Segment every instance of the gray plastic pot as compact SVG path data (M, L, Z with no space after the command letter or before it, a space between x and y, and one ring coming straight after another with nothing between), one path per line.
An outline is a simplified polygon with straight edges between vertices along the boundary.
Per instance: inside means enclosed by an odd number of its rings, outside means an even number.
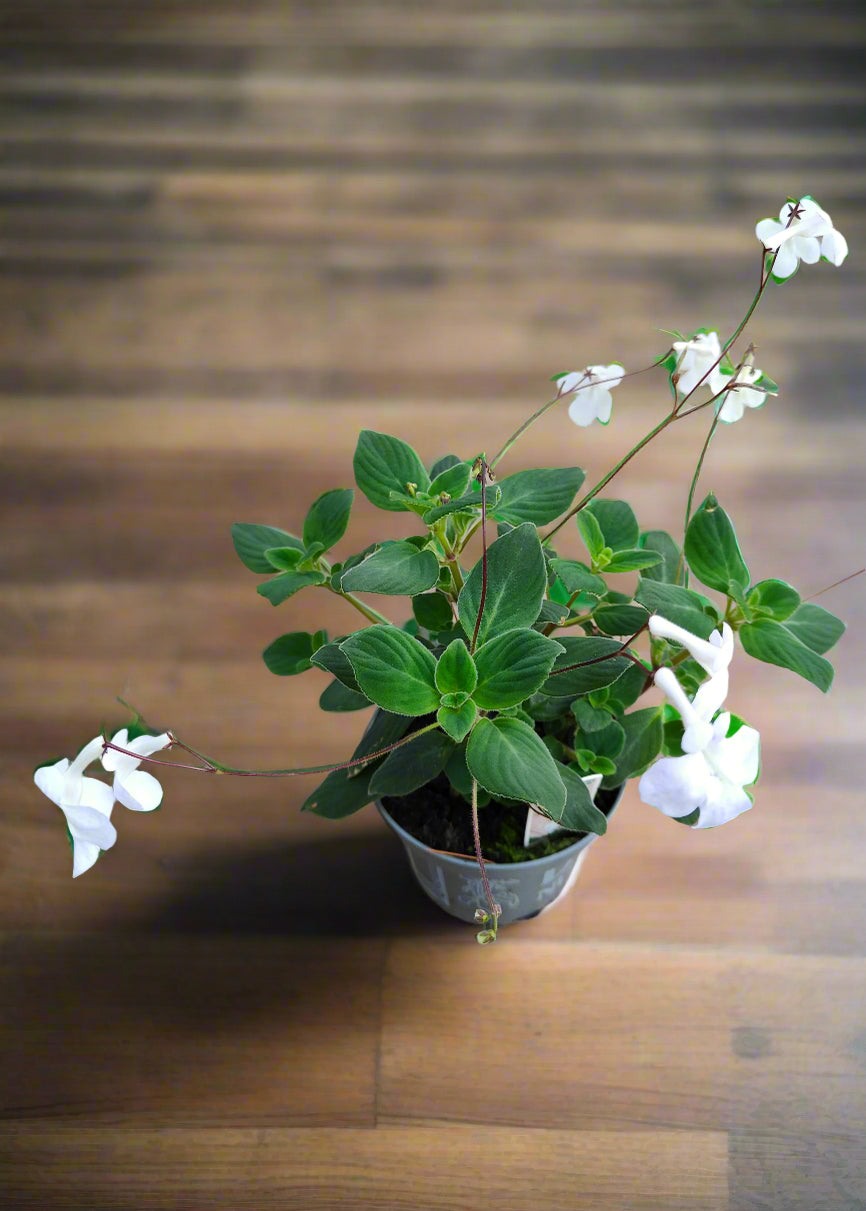
M588 834L570 847L552 855L519 863L484 863L494 899L501 907L500 925L537 916L569 891L574 883L588 848L597 834ZM425 893L443 910L465 922L473 922L476 908L487 908L486 896L475 858L456 856L431 849L397 824L380 802L376 800L376 806L384 821L402 841L414 876ZM607 814L609 819L622 797L624 786L618 789L614 803Z

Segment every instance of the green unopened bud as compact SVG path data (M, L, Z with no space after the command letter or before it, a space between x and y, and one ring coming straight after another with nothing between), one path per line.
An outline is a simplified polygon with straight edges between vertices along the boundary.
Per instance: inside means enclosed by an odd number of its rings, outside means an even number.
M484 908L478 908L475 910L474 919L477 924L486 924L490 919L490 915Z
M476 935L476 940L481 945L486 945L495 941L496 939L496 931L491 929L479 931Z

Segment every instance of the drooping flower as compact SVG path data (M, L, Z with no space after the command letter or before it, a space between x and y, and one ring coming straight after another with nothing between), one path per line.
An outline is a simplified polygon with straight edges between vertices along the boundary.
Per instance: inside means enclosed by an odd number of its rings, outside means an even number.
M760 369L747 365L742 365L733 376L723 376L721 381L727 385L718 410L719 420L726 423L733 423L741 419L746 408L758 408L766 401L767 391L762 388L755 389L752 385L764 376Z
M732 660L734 648L734 636L729 623L723 622L721 632L714 630L707 641L684 628L655 613L648 621L648 628L653 637L666 639L685 647L693 657L710 676L727 670Z
M688 816L698 808L700 815L693 827L702 828L713 827L727 822L751 807L753 802L744 788L757 780L760 763L760 737L756 729L743 725L729 738L730 715L726 711L715 720L710 741L702 750L677 757L662 757L639 778L638 793L643 802L660 810L666 815L676 818Z
M718 333L714 331L706 333L699 333L688 340L673 342L672 347L678 356L676 372L676 390L681 397L686 397L701 383L709 387L712 394L716 394L723 386L718 369L718 364L722 356Z
M151 811L159 807L163 796L162 788L157 779L147 772L138 769L141 759L165 748L171 744L171 737L165 733L157 736L146 734L128 741L128 731L124 727L113 736L112 743L139 755L135 757L107 748L102 756L102 765L107 771L114 773L113 794L119 802L131 810L140 811Z
M110 820L115 798L111 788L101 780L83 776L84 770L99 757L103 746L103 738L98 736L88 743L71 763L65 758L52 765L38 768L33 776L36 786L63 811L73 846L73 877L79 876L95 864L101 851L109 849L116 841L116 831Z
M785 280L795 272L800 261L811 265L822 258L837 266L841 265L848 253L847 241L833 226L831 218L808 194L796 202L787 202L780 211L779 220L768 218L760 221L755 227L756 235L768 252L777 252L771 274L778 280Z
M623 366L618 364L588 366L581 372L571 372L558 380L559 396L574 394L568 412L570 419L579 426L586 427L596 420L603 424L609 423L612 411L612 389L620 383L625 373Z

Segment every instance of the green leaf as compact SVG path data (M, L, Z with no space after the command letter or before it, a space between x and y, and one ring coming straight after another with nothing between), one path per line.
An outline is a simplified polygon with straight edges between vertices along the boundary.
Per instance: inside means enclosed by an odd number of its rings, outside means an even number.
M621 644L613 639L597 637L559 637L558 642L566 649L556 660L550 676L539 691L553 697L565 697L581 695L613 683L626 671L631 663L621 651Z
M436 665L435 676L435 683L441 694L450 694L462 691L471 696L479 679L473 659L462 639L455 638L440 657Z
M566 765L557 762L557 771L566 789L566 802L559 817L551 812L550 817L569 831L594 833L602 836L606 832L607 820L603 813L593 805L588 788L579 774Z
M648 622L649 614L644 607L632 605L617 604L598 606L593 613L593 619L599 629L607 635L618 636L626 636L634 634Z
M367 708L373 705L369 699L361 693L348 688L335 678L320 695L319 702L320 709L327 712L349 712Z
M620 785L628 779L644 771L655 759L661 751L663 739L662 707L652 707L633 712L622 717L620 723L625 733L625 742L622 750L616 761L616 769L614 773L605 775L602 786L612 788Z
M296 570L301 560L305 556L305 552L294 547L285 546L281 547L269 547L265 552L265 557L270 566L268 570L291 571Z
M531 627L538 616L547 585L545 563L537 531L532 523L524 523L505 534L490 545L487 554L487 588L477 642L481 644L496 635L516 627ZM470 637L474 634L481 597L483 569L480 559L466 580L458 598L458 608L461 625Z
M577 527L590 555L592 562L597 564L605 549L605 544L600 524L587 507L577 513Z
M303 527L303 539L305 546L309 548L314 543L321 543L323 550L327 551L337 543L346 531L354 497L354 489L335 489L326 492L315 501L308 511Z
M660 530L650 530L640 535L639 548L655 552L661 556L661 561L645 571L645 579L672 584L683 584L685 579L685 560L681 558L680 548L668 533Z
M265 665L272 673L282 676L299 674L311 668L311 660L314 650L314 635L304 632L291 632L283 635L276 639L263 651L262 655Z
M431 632L437 632L450 627L453 623L453 616L449 598L439 591L435 591L412 597L412 606L414 617L420 626Z
M315 651L311 657L312 664L330 673L347 688L357 693L361 692L355 676L353 668L348 658L342 651L337 641L322 646Z
M716 622L704 612L702 601L699 595L681 586L646 578L642 576L639 581L635 599L644 605L651 613L660 615L669 621L688 630L700 638L707 639L716 626Z
M458 462L438 472L432 481L428 490L428 496L435 497L445 493L450 497L461 497L468 491L472 468L470 463Z
M320 585L327 579L325 575L317 571L307 572L285 572L257 586L257 592L268 600L275 606L279 605L301 589L313 585Z
M478 712L474 701L468 700L459 706L453 707L442 704L437 713L437 721L442 729L457 743L463 741L474 725Z
M353 760L379 752L393 744L405 734L411 722L410 717L377 709L352 755ZM369 768L374 762L385 758L379 757L374 759L369 764L353 767L356 770Z
M458 512L471 511L480 515L481 509L481 492L472 490L462 496L429 509L422 514L422 519L425 525L430 526L443 517ZM487 509L490 513L499 499L500 490L498 485L490 485L485 488L485 500Z
M798 592L786 582L776 579L768 579L754 584L747 596L747 602L753 613L766 612L777 621L782 622L789 618L800 604L800 597Z
M485 710L499 710L520 704L545 682L556 658L563 650L563 645L530 628L520 628L506 632L487 641L475 653L478 681L473 697L478 706Z
M838 640L846 629L845 625L840 619L824 608L804 601L785 622L785 628L814 652L822 654L831 648Z
M595 498L582 512L590 512L598 523L603 539L603 545L611 548L613 552L629 550L638 547L640 531L636 518L630 506L624 501Z
M430 471L430 478L434 483L436 478L445 471L463 462L458 456L452 454L448 454L439 459L432 467Z
M467 764L471 774L492 795L537 804L556 817L563 812L566 801L566 792L556 764L538 735L527 725L516 719L504 718L491 719L481 718L469 737L466 752Z
M419 551L410 541L396 541L384 544L360 562L343 573L340 579L341 590L345 592L369 592L393 595L416 595L436 585L439 574L439 563L434 553L429 550Z
M585 472L579 468L548 468L520 471L500 481L501 497L494 510L496 517L516 525L526 522L542 525L554 520L569 508L585 477Z
M742 594L749 584L750 575L739 548L733 525L713 494L709 494L690 521L686 534L684 548L687 562L694 575L703 583L727 595L732 595L732 586L738 586Z
M436 663L432 654L415 639L395 627L377 624L352 635L341 644L341 650L349 658L361 691L375 703L389 712L413 716L423 715L436 710L439 704L439 696L434 680Z
M581 747L590 752L594 758L602 757L613 762L619 757L625 746L625 731L621 723L608 717L608 722L603 728L587 732L581 732L580 741ZM605 772L613 773L615 765Z
M586 593L599 598L606 593L606 584L602 577L595 574L583 563L576 561L556 558L551 561L551 565L570 595L576 592Z
M398 438L370 430L363 430L359 437L354 457L353 464L357 485L371 503L386 511L408 511L408 505L402 500L393 498L390 494L394 491L404 498L410 496L406 486L413 483L419 491L426 493L430 480L425 468L413 448Z
M584 733L596 732L605 728L611 721L611 717L608 711L593 707L586 699L578 698L571 704L571 710L575 718L578 728Z
M376 769L370 781L370 792L376 797L408 794L431 781L443 770L455 746L454 741L437 729L418 736L390 753Z
M231 529L232 539L237 554L246 567L255 573L265 574L273 572L273 566L264 553L270 548L291 547L303 552L304 545L299 539L283 530L271 526L249 523L235 523Z
M610 573L620 573L646 569L659 562L661 557L655 552L637 549L616 551L605 565L605 572Z
M832 664L805 644L783 624L771 619L760 619L752 623L744 624L739 628L739 636L744 650L756 659L789 669L811 682L824 692L828 691L833 681L834 672Z
M369 773L353 776L353 770L342 769L331 772L303 803L301 810L308 811L327 819L341 819L353 814L372 801L374 796L370 790L370 778Z

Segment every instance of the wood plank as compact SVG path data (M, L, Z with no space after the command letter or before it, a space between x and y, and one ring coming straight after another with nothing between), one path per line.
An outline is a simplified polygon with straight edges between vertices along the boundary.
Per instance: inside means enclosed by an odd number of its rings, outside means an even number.
M88 1129L0 1131L0 1138L11 1150L4 1168L11 1211L48 1199L52 1208L140 1208L144 1199L152 1210L200 1207L235 1209L398 1211L421 1206L427 1211L463 1211L468 1205L490 1205L506 1211L619 1211L626 1205L633 1211L727 1211L727 1150L724 1136L699 1131L624 1133L512 1130L487 1126L437 1129L384 1127L373 1131L318 1129L131 1130L116 1133L109 1142L104 1131Z
M380 977L385 948L381 942L322 942L314 948L291 938L291 921L284 921L285 937L220 936L195 939L159 934L110 938L97 935L6 934L1 947L5 1060L0 1077L0 1118L20 1122L49 1120L74 1124L136 1125L371 1126L374 1120Z

